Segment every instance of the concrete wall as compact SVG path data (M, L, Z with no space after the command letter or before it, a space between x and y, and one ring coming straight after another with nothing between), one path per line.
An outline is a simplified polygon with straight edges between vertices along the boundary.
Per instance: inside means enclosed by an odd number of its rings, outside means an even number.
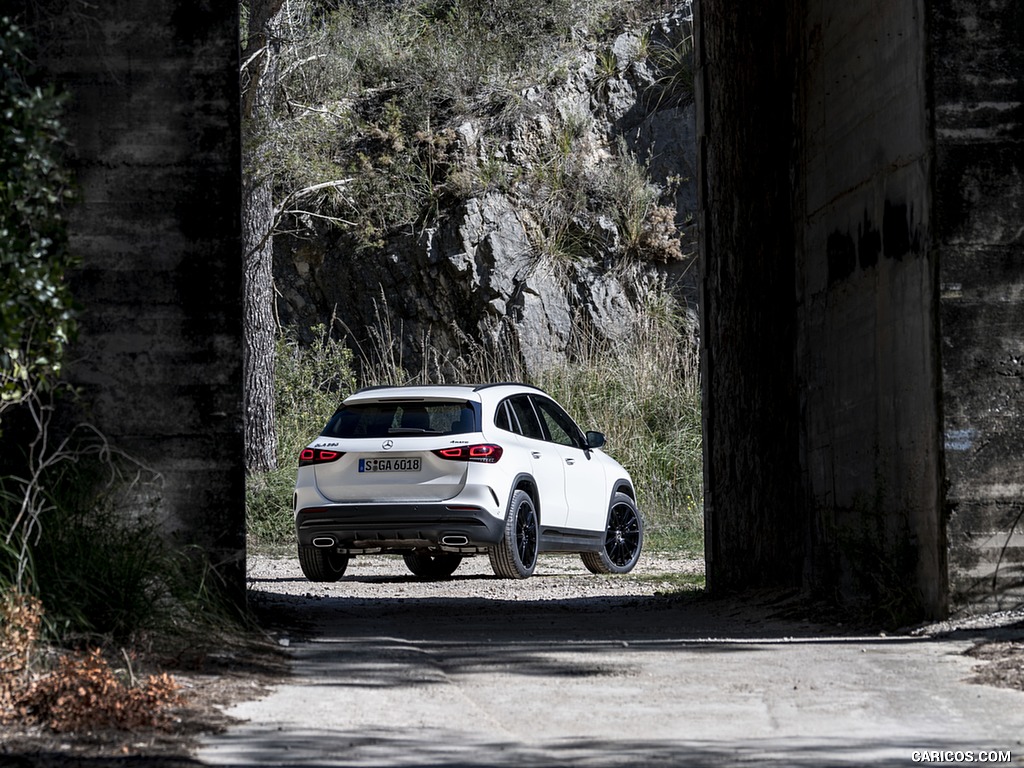
M941 270L941 307L945 426L953 600L991 607L1005 607L1024 600L1024 293L1024 5L1017 0L996 0L985 4L960 1L931 3L930 21L933 58L936 155L936 201L933 215Z
M796 167L802 206L796 213L800 235L796 299L801 325L797 351L802 429L801 462L811 521L806 575L813 585L872 600L898 599L918 603L925 614L941 614L945 599L945 545L942 506L936 259L930 248L931 176L925 1L900 2L806 2L802 50L797 53L802 75L801 130Z
M145 490L171 537L181 545L195 545L212 559L230 592L244 594L244 479L241 422L241 276L239 242L240 180L237 4L150 0L144 3L124 1L79 6L71 14L62 2L34 4L36 32L42 35L43 65L70 95L66 117L73 139L80 202L70 223L70 246L82 263L72 278L74 296L82 308L79 338L70 351L69 377L82 391L87 417L115 445L159 474L159 485Z
M848 602L883 609L899 620L943 614L946 599L935 259L930 250L931 164L927 77L927 36L923 0L897 4L863 0L839 4L808 0L755 4L703 0L697 5L698 124L701 188L707 559L712 590L779 584L797 586Z

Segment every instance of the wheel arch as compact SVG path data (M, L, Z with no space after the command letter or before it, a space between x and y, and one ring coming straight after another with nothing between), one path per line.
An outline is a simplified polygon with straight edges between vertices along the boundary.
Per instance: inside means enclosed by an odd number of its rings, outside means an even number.
M521 473L516 476L511 485L506 504L506 515L513 496L516 491L522 490L529 494L533 502L536 513L538 518L538 522L542 520L543 511L536 481L530 473Z
M609 507L611 506L611 502L617 493L623 493L632 499L634 503L637 503L637 499L634 487L630 481L624 478L620 478L613 483L611 494L609 498Z

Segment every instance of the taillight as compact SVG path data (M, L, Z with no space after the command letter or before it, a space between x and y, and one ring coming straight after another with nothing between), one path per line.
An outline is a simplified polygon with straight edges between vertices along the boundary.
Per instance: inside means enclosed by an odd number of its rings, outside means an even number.
M343 452L320 449L306 448L301 450L299 457L299 466L313 465L331 462L335 461L343 456Z
M482 463L495 463L501 458L503 451L501 446L494 444L477 444L475 445L463 446L434 450L434 454L444 459L460 461L470 461Z

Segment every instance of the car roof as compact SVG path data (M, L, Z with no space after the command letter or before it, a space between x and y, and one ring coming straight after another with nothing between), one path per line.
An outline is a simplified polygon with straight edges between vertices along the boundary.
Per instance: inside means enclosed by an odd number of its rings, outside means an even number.
M364 387L346 398L344 402L349 403L389 400L441 400L460 399L481 402L497 397L503 397L516 392L543 392L535 386L514 382L493 382L481 384L412 385L396 386L382 386Z

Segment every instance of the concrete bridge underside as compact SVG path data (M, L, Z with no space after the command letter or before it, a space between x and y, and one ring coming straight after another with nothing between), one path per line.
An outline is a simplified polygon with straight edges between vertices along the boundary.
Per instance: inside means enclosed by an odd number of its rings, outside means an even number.
M702 246L707 565L712 591L779 585L814 591L847 603L885 604L905 618L941 615L952 594L975 603L1011 593L1020 580L1021 534L1011 534L1022 505L1024 468L1024 255L1022 251L1021 85L1024 12L1014 0L987 3L861 0L838 4L817 0L698 0L695 4ZM239 217L238 14L236 3L101 3L48 41L45 64L72 94L69 112L83 201L72 224L72 245L84 261L74 288L85 310L71 374L87 396L93 422L162 475L161 508L171 537L204 547L234 593L244 590L244 488L242 434Z
M1024 15L1014 2L987 4L859 1L840 4L809 0L760 4L703 0L696 4L698 123L701 201L707 565L711 589L739 589L761 584L797 586L849 603L866 603L905 618L942 615L948 608L950 575L957 600L1020 599L1020 533L1011 529L1022 505L1024 415L1021 404L1022 301L1021 46Z

